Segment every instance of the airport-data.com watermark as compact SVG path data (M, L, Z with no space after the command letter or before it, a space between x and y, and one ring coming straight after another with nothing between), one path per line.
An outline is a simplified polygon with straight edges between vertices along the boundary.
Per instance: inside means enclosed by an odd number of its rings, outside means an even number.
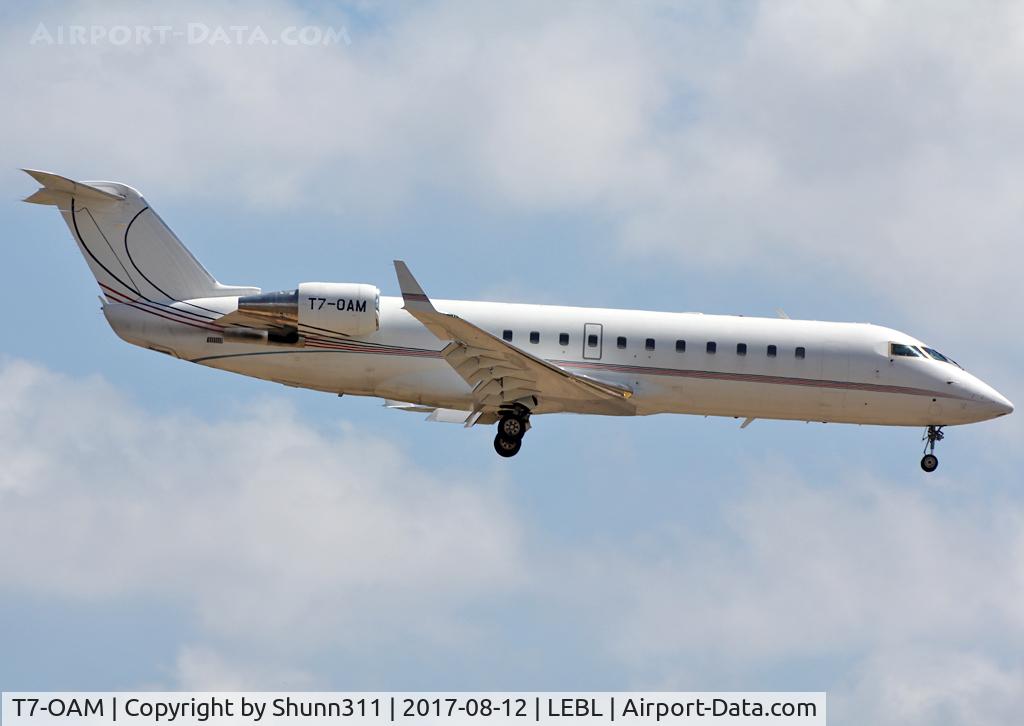
M310 46L351 45L351 39L345 27L308 25L266 29L259 25L224 25L193 22L182 25L63 25L48 25L41 22L36 27L29 40L30 45L52 46L99 45L122 46L145 46L179 44L202 46Z

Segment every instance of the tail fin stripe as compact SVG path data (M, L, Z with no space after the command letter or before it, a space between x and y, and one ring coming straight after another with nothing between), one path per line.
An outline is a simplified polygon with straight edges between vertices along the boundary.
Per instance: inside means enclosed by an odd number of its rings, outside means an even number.
M137 213L129 222L126 227L124 235L124 247L129 261L142 277L155 289L172 301L190 305L190 306L206 312L212 313L217 317L222 316L221 312L200 306L193 303L180 300L174 296L169 294L149 278L141 269L132 256L128 241L128 236L133 224L144 212L149 211L155 215L151 207L146 206ZM205 319L215 319L193 313L189 313Z
M173 307L159 302L133 298L102 283L98 283L103 290L111 296L116 296L116 302L121 302L145 309L149 313L151 308L155 314L162 313L175 317L179 322L190 323L206 323L215 324L216 317L207 317L191 311Z
M111 278L115 280L132 293L141 296L139 292L130 286L126 284L117 276L113 273L98 259L85 242L78 227L77 216L75 210L75 198L71 197L70 213L75 234L81 246L87 253Z
M173 314L194 316L185 320L191 320L195 318L205 322L215 319L202 314L184 310L176 310L167 305L155 301L144 295L135 287L127 285L122 279L112 273L93 253L82 236L78 227L75 209L74 198L71 199L71 209L76 235L83 247L93 260L114 279L128 290L139 298L135 300L101 283L99 284L104 290L121 296L127 302L159 309L165 309ZM167 294L152 282L134 263L129 252L128 256L132 263L143 277L156 289L175 302L182 302ZM100 234L114 253L109 241L87 207L83 207ZM121 263L122 268L134 286L134 280ZM134 216L129 225L136 220L144 209ZM207 310L217 316L221 315L217 311ZM125 248L127 252L127 229L125 236L126 243ZM114 257L120 262L120 258L115 253ZM195 307L205 310L207 309L187 303Z
M131 300L129 297L108 288L103 288L114 296L116 302L128 305L141 311L173 322L190 326L196 328L218 332L222 330L221 327L213 325L203 325L197 322L186 319L177 318L151 309L143 302ZM119 300L116 298L124 298Z
M141 295L139 289L139 285L135 282L130 273L124 265L120 258L115 252L112 245L93 215L91 211L88 207L83 207L84 210L92 222L99 234L103 239L115 260L116 260L133 286L136 292Z
M78 182L47 172L26 170L42 187L27 200L35 203L56 206L97 282L110 287L134 300L172 305L189 317L211 320L223 314L220 304L210 302L215 308L203 307L203 298L228 298L260 293L257 287L222 284L199 262L138 191L124 184L110 181ZM84 221L86 216L92 224L92 229Z
M124 235L124 246L126 254L130 262L142 277L156 290L172 301L179 302L175 296L169 294L153 282L139 267L132 257L128 242L128 235L132 225L145 212L151 208L146 206L133 216L126 227Z

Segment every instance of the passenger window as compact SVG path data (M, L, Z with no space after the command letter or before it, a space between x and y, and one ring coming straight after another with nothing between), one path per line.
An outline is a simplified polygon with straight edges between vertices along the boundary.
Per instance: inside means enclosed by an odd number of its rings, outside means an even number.
M746 356L747 352L747 344L743 343L738 343L736 349L737 355L742 356Z
M625 349L627 346L627 338L621 336L617 338L617 348L621 349Z
M917 351L913 346L896 343L890 343L890 357L898 356L907 357L922 357L921 353Z
M503 340L511 342L513 339L513 330L504 330L502 336Z
M651 351L655 350L655 339L651 338L647 338L645 342L645 348L647 351Z
M676 340L675 344L675 348L676 352L681 352L679 353L685 352L686 348L686 340Z
M588 347L592 348L596 348L598 345L598 336L594 334L590 334L592 335L588 335L587 342Z
M767 357L773 358L777 356L777 345L767 345Z
M796 359L804 359L806 352L804 347L797 347L795 350L795 355Z
M539 343L540 337L540 333L537 331L531 331L529 337L530 343L535 344Z
M717 350L717 342L707 342L706 347L706 352L709 354L715 354Z
M561 333L559 336L559 344L562 346L567 346L569 343L570 337L568 333Z

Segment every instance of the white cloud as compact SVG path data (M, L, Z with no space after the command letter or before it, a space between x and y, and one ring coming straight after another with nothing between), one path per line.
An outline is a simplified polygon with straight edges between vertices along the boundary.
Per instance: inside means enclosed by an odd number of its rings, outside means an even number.
M272 399L206 422L178 414L156 415L138 409L101 380L73 381L23 362L7 361L0 366L0 437L6 456L0 487L0 551L19 553L0 560L0 576L7 586L34 593L101 600L129 596L168 596L194 610L210 634L304 645L344 640L356 644L373 625L395 637L456 640L476 635L453 612L467 603L499 597L524 580L519 528L497 483L440 481L417 469L394 445L359 433L353 426L328 428L303 422L288 406Z
M688 8L535 4L518 9L451 2L382 15L378 22L349 28L352 44L329 47L205 46L33 46L27 41L40 19L30 14L7 27L0 55L4 66L32 68L32 73L4 74L0 92L18 100L0 122L5 136L18 140L19 163L49 166L75 174L119 176L146 189L267 205L307 205L320 212L392 213L420 190L447 190L456 198L521 214L544 210L577 212L603 220L616 231L624 254L671 258L683 265L731 265L764 272L813 261L816 274L862 279L893 302L916 307L924 294L947 304L943 313L974 321L1013 288L1022 222L1017 190L1024 184L1024 149L1017 140L1024 109L1017 90L1024 76L1020 7L989 4L983 12L957 4L827 3L807 7L765 2L734 12L712 4ZM349 26L345 12L315 13L277 0L258 6L180 4L163 10L80 2L42 14L47 23L222 25L259 22L270 29L309 23Z
M780 461L763 462L719 509L705 498L693 505L708 507L697 530L664 524L574 540L523 522L503 485L478 476L471 481L440 481L420 471L397 448L346 425L324 430L273 399L207 420L139 409L102 380L68 378L10 358L0 365L0 435L6 463L0 482L0 550L18 555L0 559L0 575L10 597L50 595L66 602L158 599L178 605L197 626L186 632L166 681L182 688L320 687L331 682L324 654L376 670L411 644L475 658L498 642L506 645L508 677L518 677L516 639L554 624L628 679L622 687L685 689L747 689L770 673L776 688L829 687L834 722L855 723L854 714L877 714L876 723L931 723L936 713L950 713L949 723L991 723L1020 705L1019 672L1008 664L1024 644L1024 534L1024 511L1018 501L972 494L986 487L982 480L926 489L850 471L837 482L811 484ZM500 617L501 635L470 616L472 610ZM813 676L799 665L826 662L833 676ZM512 616L507 599L524 605Z
M855 472L815 486L777 460L762 467L778 474L750 473L750 484L721 512L722 518L697 531L654 529L631 541L575 553L557 566L576 575L562 605L585 612L590 627L605 634L604 647L633 672L633 687L666 689L745 688L764 679L785 688L829 688L831 723L861 723L866 712L871 723L933 723L936 712L950 713L947 723L997 723L994 713L1009 713L1024 697L1020 673L999 661L1011 662L1024 644L1024 572L1024 510L1017 501L975 497L985 482L962 482L966 490L953 492L887 482ZM840 677L815 674L810 662Z
M1016 666L1002 664L978 652L945 650L940 647L925 648L911 652L882 652L869 658L856 672L851 690L841 692L829 702L829 713L858 713L856 722L877 724L881 726L900 725L972 724L978 726L1000 726L1017 721L1024 706L1024 670Z
M0 50L3 73L0 92L13 101L0 121L11 163L133 182L157 202L164 193L249 205L308 206L317 212L392 213L424 189L516 214L556 211L595 216L615 229L622 254L681 265L775 273L785 285L794 270L879 295L960 340L1002 329L1020 305L1020 254L1024 53L1020 7L894 3L756 4L731 16L717 4L696 8L536 4L521 11L469 2L406 8L364 28L349 27L353 45L333 48L40 48L27 44L38 17L7 23ZM724 528L707 533L651 531L645 541L578 551L548 548L538 563L522 549L522 526L499 487L435 480L391 445L350 430L324 431L273 401L211 421L142 411L102 381L69 380L21 362L0 367L0 546L20 557L0 559L0 574L19 589L69 598L154 594L182 601L220 645L184 647L176 668L182 684L264 683L292 670L253 671L223 643L255 631L272 640L365 637L394 628L424 639L474 636L457 612L464 603L523 588L567 608L642 680L697 673L711 660L724 680L732 667L769 668L798 656L850 658L856 664L843 691L851 712L865 711L881 697L911 722L931 719L935 703L951 705L954 721L985 723L964 715L982 698L1003 714L1021 674L989 655L992 640L1020 650L1024 514L1018 501L969 500L967 483L947 493L852 475L841 485L811 486L790 473L742 490ZM83 2L44 12L52 23L180 23L347 24L344 15L314 17L296 5L267 0L258 6L187 4L159 10ZM1007 373L993 383L1013 380L1014 341L998 357ZM558 575L576 584L570 597Z
M800 483L797 475L761 478L728 516L728 536L701 544L682 534L677 542L665 542L667 554L637 571L637 600L621 645L625 653L700 646L745 659L816 653L906 642L940 632L950 640L976 633L980 625L1020 638L1024 635L1024 614L1015 605L1024 595L1024 578L1017 565L1024 550L1024 510L1012 503L997 512L985 507L962 506L948 510L933 502L934 492L900 488L877 481L844 480L839 487L815 488Z
M16 100L0 120L10 167L33 164L81 176L115 177L137 185L157 203L165 193L238 206L300 207L322 218L333 214L396 217L423 191L450 203L525 217L544 212L579 214L612 231L581 250L601 271L630 266L723 270L731 285L753 274L792 291L796 272L806 275L808 296L852 289L850 307L903 308L902 322L979 370L984 379L1019 349L1012 341L990 360L973 360L970 351L1003 332L1024 302L1016 277L1022 262L1024 147L1018 140L1024 105L1017 91L1024 79L1024 15L1016 4L991 4L982 11L953 3L819 3L806 8L777 3L724 6L529 4L514 9L458 1L367 12L372 22L357 23L357 11L305 7L278 0L263 0L259 5L187 3L161 8L83 0L17 14L0 32L0 65L32 71L0 75L0 94ZM326 47L242 45L30 45L29 40L40 21L47 25L260 24L270 30L307 23L347 27L353 43ZM518 257L542 258L545 250L524 239ZM28 179L11 174L11 195L33 188ZM1002 390L1017 367L1011 359L994 382Z
M315 690L321 685L308 673L288 667L272 668L251 659L241 663L234 660L230 661L220 653L206 646L185 645L181 648L176 661L171 689L188 691L227 691L231 692L248 691L294 690L298 691Z
M810 261L817 273L864 280L894 302L913 305L927 295L948 315L988 309L1013 285L1021 215L1016 199L1022 181L1024 154L1016 133L1024 108L1013 89L1024 76L1024 63L1014 49L1023 42L1018 6L990 6L981 14L965 7L882 3L817 4L808 8L769 2L759 6L741 52L721 63L698 89L704 105L693 124L678 130L678 162L654 214L634 216L629 239L634 245L686 258L783 271L799 261Z

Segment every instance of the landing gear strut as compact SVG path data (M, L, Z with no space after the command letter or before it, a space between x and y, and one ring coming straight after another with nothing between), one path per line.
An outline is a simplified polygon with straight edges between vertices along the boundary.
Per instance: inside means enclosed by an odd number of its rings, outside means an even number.
M494 442L495 451L501 456L506 458L514 456L518 453L522 445L523 436L530 427L529 418L529 410L522 406L514 406L502 410L500 419L497 425L497 432Z
M929 426L922 439L925 443L924 450L925 454L921 460L921 467L924 471L929 473L934 471L938 466L938 459L934 454L935 445L945 437L942 431L943 426Z

